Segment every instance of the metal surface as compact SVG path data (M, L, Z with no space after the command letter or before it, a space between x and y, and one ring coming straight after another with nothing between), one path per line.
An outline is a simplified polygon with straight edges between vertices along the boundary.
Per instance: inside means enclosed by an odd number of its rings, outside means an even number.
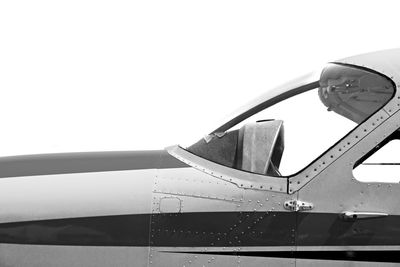
M190 166L206 173L218 179L220 179L236 185L241 188L254 189L264 191L287 192L287 180L284 178L267 176L233 169L212 162L195 155L185 150L178 146L167 147L166 149L170 154Z
M395 97L302 171L292 177L274 177L242 171L217 164L193 154L177 146L169 147L167 151L94 154L71 154L2 158L0 162L0 233L0 266L70 267L141 266L322 266L398 266L400 262L400 207L398 203L400 183L363 183L353 177L353 166L400 128L400 96L397 90ZM338 62L367 68L385 75L394 81L398 89L400 78L400 50L391 50L349 58ZM259 110L279 101L285 92L278 90L260 99L222 126L222 130ZM301 93L317 85L305 79L283 88L290 95Z
M258 266L272 263L276 266L289 266L294 264L294 258L256 258L252 256L236 255L242 251L270 251L269 248L279 245L283 251L294 251L294 242L295 214L284 210L283 203L290 197L284 192L272 192L242 188L233 183L214 176L200 169L190 168L183 169L164 169L158 171L153 190L152 213L151 221L149 266L166 266L166 262L171 266L211 266L215 265L228 266ZM181 212L162 215L159 203L169 197L178 197L181 201Z
M399 111L383 121L381 125L372 131L322 172L312 181L299 190L299 197L311 200L316 205L312 211L301 213L304 218L299 218L297 243L300 247L319 242L326 244L327 240L343 246L341 250L354 245L363 245L370 250L366 255L356 251L347 256L347 260L352 262L356 261L356 265L369 264L364 261L381 261L385 259L390 262L398 262L397 256L387 251L392 250L400 244L399 225L396 221L400 211L397 200L400 193L400 185L396 183L364 183L355 179L352 173L355 162L371 150L399 127L400 116ZM337 214L342 214L347 211L375 211L379 213L367 218L359 220L344 220L339 216L333 216ZM326 219L315 221L316 215L321 212L327 213ZM310 263L308 259L299 262ZM382 252L378 253L376 247Z
M153 151L130 151L108 152L93 152L44 154L17 156L0 157L0 178L19 177L23 176L63 174L94 172L118 171L140 169L173 168L187 167L186 165L172 157L162 150L157 150Z
M332 164L353 147L357 145L362 139L371 133L374 129L378 127L389 118L388 114L384 111L380 110L369 118L363 123L358 126L353 130L346 136L327 151L317 159L301 172L294 176L289 178L289 194L296 192L319 175Z

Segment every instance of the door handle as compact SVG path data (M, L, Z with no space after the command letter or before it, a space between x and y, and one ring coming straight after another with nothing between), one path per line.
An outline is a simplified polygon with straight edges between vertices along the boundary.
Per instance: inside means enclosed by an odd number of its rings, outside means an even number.
M376 218L387 217L388 215L387 213L373 212L360 212L350 211L346 211L341 214L341 217L345 220L350 220L348 221L355 220L359 220L372 219Z

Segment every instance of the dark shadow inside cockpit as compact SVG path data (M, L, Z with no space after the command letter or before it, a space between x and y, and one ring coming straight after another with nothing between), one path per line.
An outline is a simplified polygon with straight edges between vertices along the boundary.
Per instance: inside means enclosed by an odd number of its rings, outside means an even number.
M279 168L284 148L284 140L283 121L277 120L265 120L252 123L246 124L238 130L235 130L224 133L216 133L207 136L186 149L196 155L222 165L233 168L254 173L273 176L280 176Z

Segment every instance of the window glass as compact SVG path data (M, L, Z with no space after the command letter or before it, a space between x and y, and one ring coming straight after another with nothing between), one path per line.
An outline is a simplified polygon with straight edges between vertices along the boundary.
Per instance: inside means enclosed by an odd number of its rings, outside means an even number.
M400 139L393 139L381 147L376 147L373 152L369 157L361 162L357 166L353 171L353 174L356 179L363 182L371 182L394 183L400 183Z
M249 115L242 120L226 132L214 132L186 149L192 153L219 164L245 171L272 176L290 176L302 170L359 124L378 110L393 97L395 91L391 80L379 74L365 69L352 66L337 64L331 64L323 70L319 82L313 82L303 90L296 88L290 88L271 99L265 99L264 103L253 108L263 107L254 115Z
M252 121L258 121L268 119L278 118L283 121L284 135L284 150L279 168L281 175L290 175L299 171L310 163L354 128L357 124L350 120L346 119L334 112L330 111L321 103L318 93L318 89L314 89L283 101L257 114L243 122L240 127Z

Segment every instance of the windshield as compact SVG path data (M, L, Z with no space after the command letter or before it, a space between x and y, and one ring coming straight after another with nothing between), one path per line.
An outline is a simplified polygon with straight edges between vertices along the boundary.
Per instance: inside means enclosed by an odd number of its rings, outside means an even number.
M286 176L294 174L304 168L335 143L342 138L356 126L378 110L391 99L395 91L392 81L386 77L369 70L352 66L339 64L329 64L322 72L320 78L315 80L315 75L305 76L276 90L271 91L253 102L227 122L187 149L194 154L225 166L250 172L272 176Z
M239 109L232 113L224 123L216 129L211 133L224 132L251 116L283 100L298 94L319 87L319 72L313 72L307 74L266 92L249 103L243 106Z

